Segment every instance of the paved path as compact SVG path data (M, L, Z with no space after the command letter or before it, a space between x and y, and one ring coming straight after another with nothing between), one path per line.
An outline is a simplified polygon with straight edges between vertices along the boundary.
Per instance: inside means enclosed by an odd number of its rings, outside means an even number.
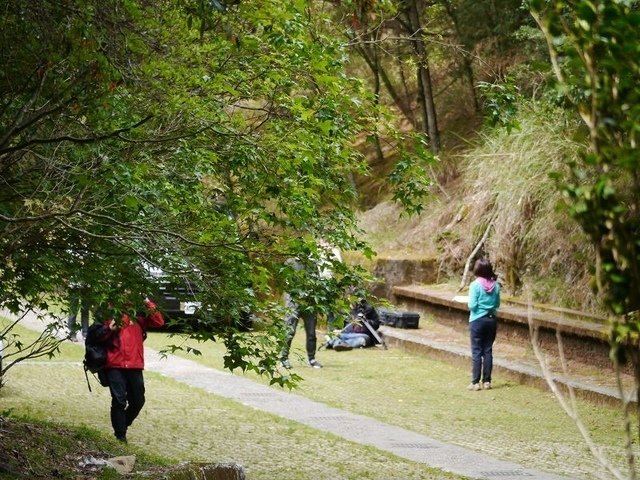
M387 451L404 458L447 471L473 478L486 479L520 480L524 478L547 480L567 478L528 469L516 464L491 458L467 449L443 443L408 430L383 423L374 419L330 407L296 394L268 387L243 377L205 367L193 361L173 356L164 359L155 351L146 348L146 368L189 385L201 388L208 392L234 400L251 407L293 420L316 429L332 433L345 439Z
M162 356L156 351L145 347L146 369L217 395L231 399L250 407L277 415L325 432L329 432L351 441L377 448L407 459L457 474L478 479L520 480L524 478L539 480L566 480L569 478L529 469L517 464L500 460L460 447L444 443L406 429L390 425L371 418L330 407L299 395L264 385L240 376L206 367L193 361L170 355ZM42 330L43 323L30 315L21 322L23 326Z

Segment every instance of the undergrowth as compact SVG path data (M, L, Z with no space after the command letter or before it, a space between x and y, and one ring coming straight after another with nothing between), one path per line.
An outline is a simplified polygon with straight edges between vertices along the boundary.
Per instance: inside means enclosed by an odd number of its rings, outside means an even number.
M122 478L114 469L98 465L91 460L104 460L121 455L133 455L132 451L127 446L106 437L98 431L85 427L64 426L25 417L8 416L6 411L0 417L0 480L5 480L23 478L48 480L53 478L74 480L81 479L99 479L104 480ZM166 460L136 451L137 469L152 470L161 465L166 465Z
M486 129L462 155L448 158L446 162L455 162L460 175L445 186L446 192L430 201L420 217L406 218L389 202L361 214L361 226L380 256L413 256L417 253L438 259L440 282L460 282L467 259L488 229L489 233L477 256L486 255L494 263L507 292L513 295L532 296L533 301L597 312L598 308L590 283L593 254L592 249L580 228L569 216L562 202L562 195L551 175L554 171L565 174L568 162L575 158L584 137L577 119L570 116L567 112L544 101L523 102L519 105L518 128L509 132L503 128Z

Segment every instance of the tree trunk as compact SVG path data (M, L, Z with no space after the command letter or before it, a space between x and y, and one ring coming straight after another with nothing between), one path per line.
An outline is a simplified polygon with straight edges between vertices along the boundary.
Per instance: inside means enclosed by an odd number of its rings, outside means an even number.
M465 50L462 53L463 71L466 76L475 111L476 113L480 113L481 110L477 94L475 88L475 78L470 54L472 47L466 43L463 39L459 25L456 9L449 0L444 0L443 4L448 15L452 22L457 39L463 46Z
M403 99L394 86L385 69L380 64L377 52L371 52L369 48L363 44L355 46L360 55L368 65L377 81L381 80L394 103L415 129L416 125L416 120L410 105ZM377 51L377 45L372 48Z
M424 122L423 125L423 131L428 135L431 151L437 154L440 150L440 141L437 123L437 118L433 95L429 68L428 55L422 36L421 11L422 13L422 0L410 0L407 4L408 9L409 25L411 29L410 35L415 36L413 44L418 60L418 66L417 75L419 90L419 102Z
M380 86L381 88L380 79L380 66L379 59L378 50L376 46L374 46L374 63L376 68L375 75L375 104L379 106L380 98ZM379 135L376 130L375 139L376 151L378 160L382 164L384 161L384 155Z

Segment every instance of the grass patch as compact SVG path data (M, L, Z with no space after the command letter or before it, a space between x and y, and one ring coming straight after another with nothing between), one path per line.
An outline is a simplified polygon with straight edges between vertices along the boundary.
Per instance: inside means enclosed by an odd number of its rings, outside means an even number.
M234 401L213 395L147 371L145 375L147 404L128 433L130 451L161 455L170 461L237 462L245 467L248 478L252 480L282 479L287 480L328 479L419 479L440 480L460 478L370 447L366 447L267 413L244 406ZM38 360L23 363L11 370L5 387L0 390L0 402L3 411L44 422L48 429L72 425L97 431L106 441L106 452L121 455L123 447L110 441L109 403L110 399L107 389L96 386L92 394L88 391L81 365L82 345L65 343L56 361ZM151 333L148 339L148 346L157 346L167 341L166 335ZM19 328L19 333L27 337L33 333ZM209 350L207 357L218 354Z
M312 399L341 409L375 418L422 434L533 468L566 475L575 478L596 478L600 467L587 451L575 425L564 413L550 393L497 378L492 391L470 392L466 390L469 371L393 348L386 351L380 348L344 352L320 351L317 358L326 366L321 371L306 368L302 331L294 339L293 370L305 378L297 392ZM624 471L623 422L617 409L578 401L580 411L596 442L608 452L616 465ZM223 347L215 344L195 345L204 355L191 359L217 369L222 369ZM149 346L159 348L173 341L162 334L153 334L147 341ZM259 379L252 374L248 376L266 384L266 379Z
M304 335L301 330L295 338L291 358L295 372L303 376L304 381L296 393L337 408L372 417L422 434L533 468L584 479L598 478L599 466L588 452L576 429L549 393L495 378L493 391L469 392L465 389L468 382L468 370L392 348L385 350L378 348L345 352L322 351L317 355L326 367L316 371L305 366ZM129 433L131 443L146 451L174 459L212 462L236 461L244 465L250 479L363 478L450 478L445 475L374 449L361 446L181 384L147 371L147 405ZM98 430L108 438L111 434L108 414L109 396L107 390L96 386L93 394L88 392L80 363L82 346L66 342L54 361L32 361L17 367L8 375L6 388L0 389L0 402L3 410L12 409L15 414L63 425L81 425ZM621 418L617 409L578 401L580 411L595 440L620 468L624 470L624 455ZM218 370L223 370L223 345L186 342L202 352L202 357L184 356ZM180 340L162 333L150 333L145 345L157 349ZM32 332L20 329L27 338ZM266 379L249 377L266 384Z

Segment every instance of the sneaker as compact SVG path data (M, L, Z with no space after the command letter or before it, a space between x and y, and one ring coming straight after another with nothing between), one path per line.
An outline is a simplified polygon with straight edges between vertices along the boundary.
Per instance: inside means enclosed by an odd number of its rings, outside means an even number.
M486 390L492 389L492 386L490 382L486 382L483 384L483 388Z
M482 388L481 387L479 383L471 383L467 388L468 390L473 391L478 391Z
M322 368L322 366L320 362L318 360L314 359L310 359L308 363L310 367L315 368Z
M284 359L282 360L281 361L281 366L286 369L291 369L292 367L288 359Z
M343 342L337 342L333 347L334 350L337 351L348 351L354 349L351 346Z

